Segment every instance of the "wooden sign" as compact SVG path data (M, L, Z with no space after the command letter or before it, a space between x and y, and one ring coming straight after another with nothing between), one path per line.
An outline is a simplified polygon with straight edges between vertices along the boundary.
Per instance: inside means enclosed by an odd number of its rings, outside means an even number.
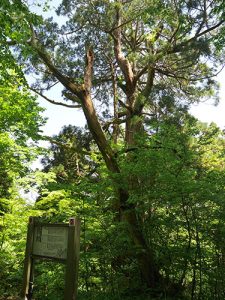
M32 250L33 255L38 256L49 258L62 259L66 260L67 256L68 233L68 226L61 226L41 225L37 225L34 229L33 252Z
M69 223L67 224L42 224L38 218L30 217L28 227L26 248L24 266L23 286L21 295L24 300L32 300L34 275L34 268L35 260L42 259L56 260L61 262L66 263L65 285L64 300L77 300L78 274L79 257L80 241L80 220L76 218L70 218Z

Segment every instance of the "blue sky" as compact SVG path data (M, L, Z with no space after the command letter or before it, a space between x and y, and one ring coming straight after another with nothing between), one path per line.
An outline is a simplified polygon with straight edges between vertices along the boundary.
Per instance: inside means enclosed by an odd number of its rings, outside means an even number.
M218 82L219 81L220 85L220 89L219 93L220 99L219 104L216 106L212 104L212 100L211 103L209 99L209 101L198 104L193 105L191 108L190 112L200 120L208 123L215 122L221 129L225 129L225 68L217 77Z

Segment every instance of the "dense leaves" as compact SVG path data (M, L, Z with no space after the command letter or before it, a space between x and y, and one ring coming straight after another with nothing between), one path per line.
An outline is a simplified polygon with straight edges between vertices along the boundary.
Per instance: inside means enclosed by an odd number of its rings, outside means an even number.
M157 124L157 128L151 128L154 133L150 136L142 136L138 141L139 147L131 150L133 158L128 165L126 161L126 153L120 153L120 163L122 171L123 185L129 186L130 194L129 202L136 205L136 211L145 237L149 244L154 247L155 260L165 278L164 294L171 293L171 282L173 282L174 299L182 297L189 299L219 299L224 292L224 283L222 277L223 270L224 218L224 186L225 182L224 165L225 158L223 133L213 124L207 126L198 122L192 117L183 112L178 116L169 118L165 121ZM113 200L112 180L108 179L99 161L98 173L101 175L97 182L88 177L84 178L77 177L76 182L65 177L63 186L59 177L58 184L46 184L42 195L37 202L36 206L48 220L66 222L69 216L75 214L81 217L82 221L80 277L80 291L86 291L91 299L97 291L102 290L113 298L128 297L131 289L133 295L145 294L145 287L140 279L136 258L142 249L138 247L134 247L128 233L129 229L127 222L117 222L112 212ZM57 275L51 274L55 281L55 285L51 286L46 279L46 273L53 268L49 265L39 270L38 284L44 286L48 296L54 297L58 281L63 275L63 270ZM55 154L59 155L59 150L53 147ZM56 175L59 170L52 168ZM101 299L99 294L96 299ZM44 297L43 293L38 297Z
M18 76L13 70L8 70L15 82L14 84L9 81L2 76L3 82L0 89L0 159L1 163L0 170L1 177L0 184L0 197L7 198L10 194L10 187L12 186L13 182L18 176L22 176L28 167L27 163L37 156L37 150L33 142L40 138L40 130L39 128L44 122L43 118L41 118L40 113L42 110L38 105L35 98L31 96L23 85L19 81L17 84ZM4 199L1 203L5 203ZM28 146L28 139L29 141L29 149Z
M79 177L83 177L94 172L94 164L90 157L90 152L92 139L89 132L80 128L73 126L68 126L63 128L61 132L56 136L50 139L52 143L51 149L53 157L46 156L42 161L45 171L52 170L57 174L57 181L63 183L68 183L76 182Z

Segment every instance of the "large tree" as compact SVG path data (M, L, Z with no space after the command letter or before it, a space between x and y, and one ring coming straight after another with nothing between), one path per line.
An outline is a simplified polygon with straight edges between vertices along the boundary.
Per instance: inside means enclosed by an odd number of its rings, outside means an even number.
M224 21L223 8L223 1L162 1L138 0L128 1L118 0L88 1L78 0L74 2L63 0L56 12L64 24L60 26L52 19L43 19L30 12L22 1L14 1L17 6L13 7L11 2L4 1L10 28L4 27L4 45L14 47L13 54L23 66L25 72L37 73L37 82L31 87L36 93L53 103L82 109L90 131L97 145L114 184L116 198L113 208L117 214L116 219L126 221L129 225L129 232L134 245L142 249L137 257L142 277L149 287L155 288L163 279L155 262L154 250L143 234L141 220L138 216L137 204L130 201L131 187L137 178L130 176L124 178L120 161L121 143L127 164L135 160L135 151L140 145L138 138L145 134L154 134L146 124L146 120L154 121L175 112L177 106L184 106L194 101L216 96L216 84L213 78L219 70L223 57L220 43ZM50 99L44 92L57 84L62 87L63 103Z

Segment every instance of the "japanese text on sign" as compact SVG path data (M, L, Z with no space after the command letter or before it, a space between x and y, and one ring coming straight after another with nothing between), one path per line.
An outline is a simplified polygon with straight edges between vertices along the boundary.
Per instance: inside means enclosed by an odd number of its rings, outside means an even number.
M33 249L33 255L43 256L51 258L61 259L65 259L67 258L67 254L68 232L68 227L56 227L44 225L44 226L39 225L41 226L35 226L34 234Z

